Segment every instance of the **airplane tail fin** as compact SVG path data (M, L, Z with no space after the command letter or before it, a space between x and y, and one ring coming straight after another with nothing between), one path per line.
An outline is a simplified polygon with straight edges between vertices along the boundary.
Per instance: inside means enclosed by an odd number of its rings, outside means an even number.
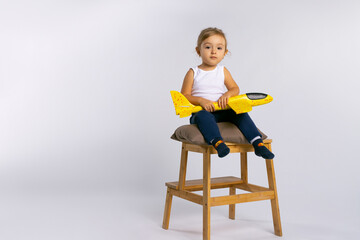
M177 91L170 91L174 105L176 113L176 115L180 115L180 118L189 116L191 115L193 111L192 110L196 107L188 101L184 95Z

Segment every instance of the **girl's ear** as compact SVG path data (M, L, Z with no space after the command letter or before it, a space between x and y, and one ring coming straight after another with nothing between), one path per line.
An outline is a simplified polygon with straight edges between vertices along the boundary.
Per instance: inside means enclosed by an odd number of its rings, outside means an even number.
M200 54L200 50L197 46L195 49L199 56L202 56Z
M229 52L227 48L224 54L225 57L228 53Z

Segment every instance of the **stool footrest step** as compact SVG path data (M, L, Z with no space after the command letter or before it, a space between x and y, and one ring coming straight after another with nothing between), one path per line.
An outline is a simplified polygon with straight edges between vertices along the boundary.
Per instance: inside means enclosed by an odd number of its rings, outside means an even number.
M214 206L228 205L240 203L256 201L265 200L270 200L275 198L275 191L272 189L252 184L246 183L240 178L231 176L226 177L212 178L210 185L211 189L225 188L235 188L250 192L250 193L235 194L235 191L232 195L225 196L209 197L209 206L213 207ZM195 191L199 191L203 190L203 179L197 179L195 180L191 180L185 181L185 185L183 189L179 189L178 182L170 182L166 183L166 185L170 194L193 202L198 204L203 205L204 201L204 196L192 192Z
M226 205L248 202L249 202L274 199L275 193L274 195L274 191L270 190L268 191L260 191L258 192L241 194L226 196L210 197L209 205L210 207ZM198 204L203 205L204 201L204 199L202 195L196 194L189 191L172 189L170 187L169 192L170 194L190 201Z
M226 177L211 178L211 189L224 188L229 187L234 185L238 185L243 183L243 179L231 176L228 176ZM203 179L198 179L194 180L189 180L185 181L185 185L183 189L185 190L192 191L196 191L203 190ZM168 182L167 181L166 186L173 189L179 189L179 182L177 181L175 182Z
M264 187L248 183L245 183L241 178L230 176L225 177L211 178L211 182L210 185L211 189L225 188L230 187L234 187L245 191L252 192L258 192L271 191L271 189ZM198 179L194 180L189 180L185 181L185 185L183 189L183 190L192 191L198 191L203 190L203 179ZM177 181L175 182L168 182L167 181L166 186L172 189L178 190L179 188L179 182Z
M216 206L227 205L240 203L257 201L274 199L274 191L269 190L271 191L263 191L259 192L251 193L240 194L227 196L213 197L210 198L210 204L209 204L211 207Z

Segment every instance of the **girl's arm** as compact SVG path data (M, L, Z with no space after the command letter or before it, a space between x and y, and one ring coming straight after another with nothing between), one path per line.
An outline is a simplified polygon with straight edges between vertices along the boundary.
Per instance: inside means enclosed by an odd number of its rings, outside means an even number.
M190 69L185 76L182 87L181 92L190 102L194 105L200 106L207 111L211 112L215 111L215 107L212 101L209 100L201 97L196 97L191 95L193 85L194 81L194 73L192 69Z
M229 71L224 67L225 83L224 81L226 88L229 90L221 96L218 101L218 103L221 108L225 108L227 104L230 97L237 96L240 92L238 85L236 83L232 77Z

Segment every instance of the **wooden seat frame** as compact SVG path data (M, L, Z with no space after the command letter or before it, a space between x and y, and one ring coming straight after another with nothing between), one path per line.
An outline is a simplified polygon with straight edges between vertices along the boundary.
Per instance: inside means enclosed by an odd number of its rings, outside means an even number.
M235 204L240 203L264 200L270 200L271 202L274 230L275 235L282 236L282 232L276 184L273 159L265 159L268 178L269 187L264 187L248 183L248 169L247 152L253 152L254 150L251 144L243 144L227 143L231 153L240 153L241 167L241 178L231 176L227 177L210 178L211 160L211 154L217 154L216 150L210 145L198 145L183 142L182 145L179 181L166 183L167 189L166 200L162 227L168 230L169 224L172 201L172 197L176 196L203 206L203 240L210 240L210 208L214 206L229 205L229 219L235 219ZM188 152L195 152L203 154L203 179L191 180L186 180L186 173L188 156ZM221 188L229 188L229 196L210 197L211 189L218 189ZM263 141L265 145L271 152L271 138ZM250 192L251 193L236 194L236 188ZM194 191L202 191L203 195L196 194Z

